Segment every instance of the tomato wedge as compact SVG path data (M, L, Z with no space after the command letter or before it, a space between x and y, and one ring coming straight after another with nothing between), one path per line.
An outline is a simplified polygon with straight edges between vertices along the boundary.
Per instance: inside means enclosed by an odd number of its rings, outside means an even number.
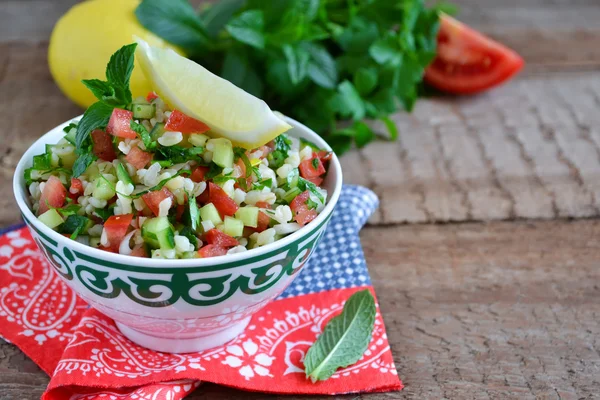
M152 211L155 216L159 216L159 206L161 202L167 198L171 198L173 206L174 195L166 188L159 189L161 190L152 191L141 196L143 200L151 211Z
M130 124L133 118L133 113L127 110L115 108L112 113L107 126L106 131L110 134L114 136L131 139L135 139L137 136L136 132L130 128Z
M224 192L222 188L211 182L209 182L209 200L217 209L222 216L233 216L239 207L232 198L231 198Z
M190 177L190 179L194 182L198 183L204 181L205 174L209 171L209 167L199 166L192 173Z
M180 111L174 110L170 115L165 125L164 129L167 131L173 131L180 132L184 134L203 133L209 131L210 129L207 125L200 121L188 116Z
M204 246L198 251L200 257L205 258L226 255L227 253L227 249L223 247L216 245L209 244Z
M212 229L205 233L206 240L209 244L227 248L227 247L231 247L239 245L239 242L234 238L216 229Z
M104 224L104 229L108 243L107 250L114 252L118 252L119 246L125 235L126 235L133 218L133 214L126 214L122 215L114 215L109 217Z
M290 207L294 214L294 219L299 225L303 226L315 219L319 214L314 210L310 209L306 203L310 197L309 191L305 191L294 198L290 204Z
M103 130L97 129L93 130L90 134L93 146L92 147L92 152L100 159L106 161L112 161L116 158L116 154L113 145L111 136Z
M127 162L133 166L137 169L142 169L152 160L153 156L151 153L146 152L142 150L137 146L133 146L125 158Z
M45 184L45 185L42 191L40 200L39 204L38 215L40 215L49 210L50 207L55 208L61 208L64 204L67 195L67 191L65 187L60 180L60 179L52 175Z
M426 70L425 75L426 82L443 91L458 94L470 94L483 91L507 81L522 69L524 61L516 52L476 31L447 15L442 15L440 29L438 35L438 49L436 58Z

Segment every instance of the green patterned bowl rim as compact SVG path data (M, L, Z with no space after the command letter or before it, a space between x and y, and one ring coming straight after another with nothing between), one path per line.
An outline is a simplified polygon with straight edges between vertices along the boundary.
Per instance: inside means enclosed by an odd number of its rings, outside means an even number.
M21 213L27 224L48 242L59 244L85 258L98 259L123 265L128 265L134 268L201 268L206 267L207 271L226 268L236 268L240 262L248 263L270 257L284 250L293 243L309 237L314 232L323 226L327 222L337 203L340 195L343 181L341 167L338 157L334 154L330 162L330 169L328 173L328 179L334 179L328 185L328 201L326 206L316 219L306 226L282 239L271 244L244 252L215 258L172 260L141 258L111 253L87 246L63 236L41 223L31 211L24 180L24 172L32 163L33 156L40 151L35 149L47 143L55 143L58 139L58 132L62 132L63 128L73 121L81 118L81 115L59 125L46 133L30 146L21 158L15 170L13 180L13 189L16 201ZM287 122L300 134L292 136L301 136L313 142L322 148L331 150L330 146L318 135L309 128L293 119L286 117ZM232 264L227 266L222 264Z

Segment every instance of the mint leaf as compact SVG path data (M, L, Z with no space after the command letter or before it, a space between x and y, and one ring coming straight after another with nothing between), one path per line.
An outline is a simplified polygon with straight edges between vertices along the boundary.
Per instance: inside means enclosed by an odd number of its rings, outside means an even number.
M214 38L227 23L230 19L244 4L246 0L222 0L211 5L202 13L200 17L208 35Z
M111 84L107 82L96 79L91 79L89 80L82 80L82 82L94 95L97 99L105 103L117 106L123 105L123 103L118 100L116 96L115 90Z
M132 102L132 95L129 86L130 79L134 66L134 56L137 45L137 43L133 43L122 47L112 55L107 65L106 72L106 77L108 82L113 88L116 94L117 99L122 100L122 104L126 105Z
M376 136L372 129L365 123L361 121L359 121L354 124L355 135L354 138L355 138L355 142L358 148L362 148L372 141L376 139Z
M302 81L306 77L308 70L308 63L310 55L307 51L302 48L298 47L294 47L286 44L283 48L284 53L287 61L288 71L292 84L296 85Z
M76 145L77 149L80 149L88 138L91 131L95 129L102 129L106 127L108 123L113 110L114 108L101 102L98 102L91 105L85 112L77 126L76 141Z
M373 91L377 84L378 78L377 70L374 68L359 68L354 75L353 83L360 95L367 95Z
M265 48L265 38L263 34L264 22L264 15L262 10L250 10L242 13L234 18L226 25L226 29L232 37L241 42L260 49Z
M348 366L357 362L367 349L372 333L376 315L375 301L371 293L367 290L355 292L345 303L342 313L329 321L324 330L317 340L309 349L304 359L305 373L312 381L325 380L332 376L338 368Z
M335 61L329 53L323 46L315 44L309 44L304 47L310 55L310 60L308 66L308 75L314 83L324 88L333 89L337 83L338 76Z
M353 84L348 81L343 81L338 87L339 94L337 97L336 105L338 111L343 115L351 116L354 120L359 120L364 117L366 112L364 103Z
M185 49L188 53L195 54L201 53L209 46L209 39L204 27L200 19L191 5L185 0L143 0L140 5L136 8L135 14L139 22L147 29L168 41Z
M93 154L91 150L81 154L79 154L73 166L73 177L78 177L85 172L91 163L97 159Z
M402 60L402 54L398 46L398 41L397 37L393 35L390 35L385 38L380 39L376 41L371 45L369 49L369 53L376 62L380 64L385 64L389 63L395 65L399 65Z
M142 124L138 123L134 120L131 120L130 124L130 128L139 136L147 150L151 151L156 149L157 145L157 141L153 141L151 136L147 129Z
M397 140L398 136L398 130L396 124L388 117L382 117L381 120L384 124L388 130L389 134L389 138L394 141Z

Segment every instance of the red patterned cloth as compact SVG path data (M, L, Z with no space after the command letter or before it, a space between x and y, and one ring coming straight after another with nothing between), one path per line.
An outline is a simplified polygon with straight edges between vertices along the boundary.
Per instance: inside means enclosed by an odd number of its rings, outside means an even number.
M17 346L52 377L44 396L44 400L81 399L109 398L114 399L181 399L199 386L202 380L250 391L289 394L330 394L400 390L402 385L397 375L382 319L379 313L371 342L362 359L354 365L338 371L328 380L316 383L306 379L302 362L305 353L329 320L340 312L346 299L354 292L368 286L343 287L328 285L321 292L299 294L315 281L299 277L285 294L254 315L246 331L227 345L202 352L179 355L154 352L133 344L118 331L112 320L92 309L58 278L35 244L26 228L19 228L0 236L0 335ZM355 274L357 281L362 281L362 265ZM332 275L337 283L350 280ZM331 263L330 255L322 256L324 262ZM321 268L317 259L314 269Z

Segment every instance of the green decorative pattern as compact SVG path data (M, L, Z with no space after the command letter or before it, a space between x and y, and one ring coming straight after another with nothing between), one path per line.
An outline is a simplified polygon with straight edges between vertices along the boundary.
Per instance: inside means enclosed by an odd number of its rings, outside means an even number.
M61 245L55 240L35 228L32 223L25 218L27 224L31 230L37 243L59 275L71 285L83 286L89 293L106 298L116 298L123 294L135 303L149 307L166 307L180 301L196 306L209 306L222 303L237 293L256 295L264 292L276 285L282 280L291 281L291 277L299 272L316 247L323 234L329 217L311 231L309 236L302 236L282 248L274 250L264 255L251 257L242 261L221 263L212 266L196 267L176 267L177 261L167 268L149 267L115 263L75 251Z

